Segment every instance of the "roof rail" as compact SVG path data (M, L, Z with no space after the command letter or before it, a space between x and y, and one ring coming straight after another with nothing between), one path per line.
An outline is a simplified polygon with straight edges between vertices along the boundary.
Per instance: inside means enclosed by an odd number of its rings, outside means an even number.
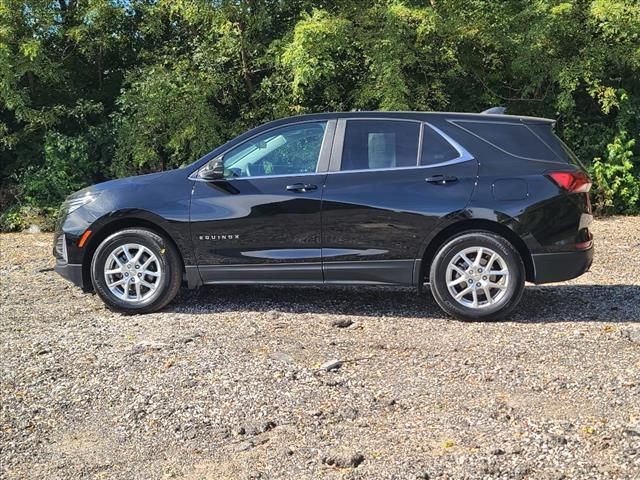
M505 114L507 108L502 106L497 106L488 109L480 113L485 114Z

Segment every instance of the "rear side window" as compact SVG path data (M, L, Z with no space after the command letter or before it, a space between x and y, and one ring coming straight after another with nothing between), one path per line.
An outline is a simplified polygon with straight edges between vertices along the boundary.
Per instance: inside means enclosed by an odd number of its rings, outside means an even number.
M415 122L388 120L347 120L341 166L341 171L355 170L384 169L417 166L418 154L418 147L420 124Z
M460 153L444 138L441 135L428 125L424 125L422 149L420 164L423 165L434 165L453 160L459 157Z
M556 160L555 154L531 131L523 124L495 122L455 121L455 125L472 133L501 150L511 155L527 158L546 160Z

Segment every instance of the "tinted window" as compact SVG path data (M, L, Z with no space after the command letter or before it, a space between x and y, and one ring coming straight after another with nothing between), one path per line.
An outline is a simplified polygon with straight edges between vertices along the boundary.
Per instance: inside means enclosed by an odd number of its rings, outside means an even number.
M267 132L251 139L230 151L224 155L225 177L253 177L269 175L300 174L315 173L325 130L326 122L312 122L283 127Z
M421 158L421 165L431 165L449 161L458 158L460 155L458 151L446 140L437 132L432 128L427 125L424 125L423 140Z
M379 120L347 120L343 150L341 170L358 170L405 167L416 166L420 123L414 122Z
M551 124L542 124L538 125L530 125L529 128L533 130L552 150L560 159L581 169L586 170L585 167L575 154L555 133Z
M453 122L457 125L477 135L488 142L512 155L528 158L551 160L555 160L555 156L551 150L523 124L513 124L498 122L466 122Z
M557 136L553 133L553 137L564 153L569 162L575 166L587 172L587 167L583 164L572 150Z

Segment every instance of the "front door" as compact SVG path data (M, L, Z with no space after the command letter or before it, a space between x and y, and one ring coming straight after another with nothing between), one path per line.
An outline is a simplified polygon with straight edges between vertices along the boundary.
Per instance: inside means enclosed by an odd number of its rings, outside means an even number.
M325 283L413 284L414 268L423 242L444 216L465 208L472 193L477 174L477 163L467 152L436 128L424 122L376 118L340 120L336 131L334 156L325 184L322 218L323 230L323 264Z
M262 133L233 148L224 154L225 178L217 181L196 181L191 204L191 231L197 263L204 283L257 283L322 282L321 255L321 207L322 187L327 173L318 171L319 159L327 155L333 129L327 125L335 122L314 121L286 125Z

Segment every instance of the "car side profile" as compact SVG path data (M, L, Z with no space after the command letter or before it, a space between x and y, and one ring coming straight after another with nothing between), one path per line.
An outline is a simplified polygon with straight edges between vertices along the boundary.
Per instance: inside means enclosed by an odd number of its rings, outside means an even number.
M182 285L192 288L214 284L369 285L414 286L420 293L426 284L442 310L459 319L496 319L506 316L518 305L526 281L537 284L569 280L587 271L593 259L592 216L588 193L591 183L572 151L553 133L554 120L489 113L363 112L313 114L276 120L244 133L185 168L104 182L72 194L63 204L54 239L55 271L87 291L95 291L111 310L129 313L145 313L160 310L172 300Z

